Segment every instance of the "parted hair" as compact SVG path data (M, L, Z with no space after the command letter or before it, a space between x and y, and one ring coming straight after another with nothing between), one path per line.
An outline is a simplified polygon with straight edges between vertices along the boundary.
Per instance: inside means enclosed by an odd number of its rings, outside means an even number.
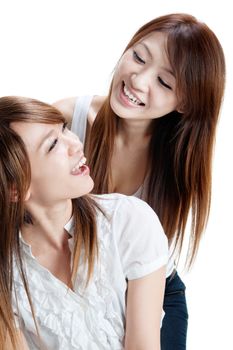
M225 80L225 62L223 50L217 37L209 27L192 16L187 14L170 14L155 19L144 25L137 31L128 44L124 52L150 33L157 31L166 33L167 37L166 52L176 79L176 92L178 100L178 108L180 112L174 111L160 118L152 120L150 129L152 134L149 146L149 173L148 186L146 190L146 200L158 215L170 243L174 240L177 256L179 257L182 247L189 214L191 214L191 226L189 232L189 247L187 251L186 267L191 267L199 247L199 243L208 220L211 200L211 171L213 150L216 132L224 90ZM93 193L105 193L114 191L111 175L111 163L114 147L114 141L122 119L113 112L110 103L112 83L108 95L97 115L87 141L87 155L95 185Z
M1 219L0 246L0 349L18 349L15 328L14 316L12 308L12 294L14 290L13 282L14 262L17 261L35 321L33 306L31 302L30 293L27 282L27 278L23 266L23 261L20 250L19 230L25 222L33 224L33 218L30 217L30 213L26 212L24 202L27 190L29 188L31 175L30 164L25 145L20 137L11 127L11 123L16 122L57 124L66 122L63 115L55 108L45 103L33 99L9 96L0 98L0 215ZM87 284L92 274L95 259L98 254L97 236L95 215L96 211L100 209L92 198L87 195L73 200L74 235L75 243L72 273L72 281L77 274L81 252L84 252L84 260L88 266L86 280Z

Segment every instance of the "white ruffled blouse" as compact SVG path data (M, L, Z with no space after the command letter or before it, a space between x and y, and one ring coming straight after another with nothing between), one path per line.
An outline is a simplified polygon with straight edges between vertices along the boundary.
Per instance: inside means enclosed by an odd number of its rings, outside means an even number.
M114 194L108 195L95 196L106 214L99 213L97 219L97 228L99 244L99 257L95 264L93 276L85 290L84 268L81 264L73 290L68 289L68 287L45 268L41 266L32 254L31 248L21 237L21 247L30 293L39 330L40 338L38 337L28 301L16 261L14 271L14 281L13 306L18 325L24 334L30 349L67 350L81 349L86 350L112 350L123 349L125 318L125 299L127 287L127 280L140 278L158 269L167 263L168 257L168 249L167 240L160 223L153 210L144 202L134 197L129 197L122 195ZM72 235L72 219L64 228ZM73 237L69 238L71 253L73 248Z

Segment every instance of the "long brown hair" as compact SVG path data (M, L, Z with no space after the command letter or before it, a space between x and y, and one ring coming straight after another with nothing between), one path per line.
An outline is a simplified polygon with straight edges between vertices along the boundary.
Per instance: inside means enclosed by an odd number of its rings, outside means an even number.
M49 105L33 99L18 97L2 97L0 100L0 212L1 222L0 247L0 348L5 350L7 339L10 338L13 347L17 348L17 339L15 333L14 317L11 304L13 287L13 258L17 259L25 288L32 310L32 314L35 319L26 277L23 266L23 258L20 252L19 230L26 220L31 223L30 213L26 213L24 205L24 199L30 184L30 165L25 146L21 138L11 128L11 122L45 123L49 124L64 123L65 119L57 109ZM73 206L75 247L72 271L72 281L77 273L81 251L84 250L84 259L88 266L86 280L88 282L92 274L95 258L98 251L95 215L97 210L99 209L93 199L88 196L86 196L72 200ZM15 194L18 200L13 200Z
M176 79L179 109L182 113L175 111L151 122L152 137L149 146L149 172L148 187L146 191L146 200L158 215L168 238L170 242L174 240L177 253L180 254L189 213L191 208L191 230L186 263L189 268L192 264L198 250L200 239L208 219L211 197L211 169L213 148L219 114L224 90L225 78L225 62L222 48L215 34L203 23L192 16L185 14L171 14L154 19L140 28L130 41L124 52L151 32L158 31L167 33L167 54ZM110 105L111 85L108 97L97 115L88 138L87 150L88 158L95 184L94 193L101 193L112 192L113 188L111 180L111 160L113 152L115 138L121 118L114 113Z

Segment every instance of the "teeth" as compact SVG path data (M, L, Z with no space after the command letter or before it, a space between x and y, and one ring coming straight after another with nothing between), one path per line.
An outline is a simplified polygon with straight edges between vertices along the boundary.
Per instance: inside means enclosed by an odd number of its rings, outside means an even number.
M78 167L79 167L83 166L86 162L86 158L84 156L80 161L78 165Z
M125 84L123 90L125 94L131 101L137 105L140 105L142 102L135 97L135 96L130 93L130 92L126 87L126 86Z
M84 156L75 167L72 167L74 168L70 171L75 172L76 171L86 163L86 159Z

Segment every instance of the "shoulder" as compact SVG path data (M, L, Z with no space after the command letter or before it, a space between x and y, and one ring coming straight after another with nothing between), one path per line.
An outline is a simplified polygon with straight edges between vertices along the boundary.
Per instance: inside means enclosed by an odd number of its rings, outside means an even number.
M96 196L99 204L108 217L108 232L112 234L107 237L111 237L111 241L116 249L120 258L121 263L124 275L128 279L140 278L158 269L167 263L168 255L168 244L167 239L160 222L156 214L150 206L145 202L132 196L127 196L119 194L108 194L104 195ZM101 225L101 229L105 232L105 226ZM106 243L106 234L104 237Z
M146 225L154 228L157 227L161 231L163 231L161 224L156 214L152 208L144 201L133 196L129 196L121 194L115 193L110 194L96 195L95 194L95 198L103 210L111 220L115 221L117 226L122 225L129 224L139 228Z
M77 98L78 97L72 97L68 98L65 98L57 101L53 103L53 106L57 108L64 116L66 118L67 122L71 124L73 114L75 105Z
M126 196L121 194L115 193L109 193L111 194L92 195L93 198L97 203L103 211L103 212L107 217L109 220L113 216L115 212L121 204L125 202Z
M78 102L79 96L74 96L76 97L65 98L57 101L53 103L53 106L60 110L63 115L64 115L68 122L69 123L71 124L73 115L74 113L75 106ZM92 125L94 121L96 116L103 104L106 98L106 96L102 96L94 95L92 99L88 113L88 121L90 125Z
M90 125L92 125L96 117L96 116L103 104L106 99L106 96L102 96L94 95L91 103L88 115L88 120Z
M108 193L110 194L93 195L94 199L105 209L110 209L110 208L114 209L114 212L119 209L123 207L132 209L132 207L138 208L139 207L146 208L144 207L150 208L150 206L145 202L133 196L128 196L123 194L117 193Z

